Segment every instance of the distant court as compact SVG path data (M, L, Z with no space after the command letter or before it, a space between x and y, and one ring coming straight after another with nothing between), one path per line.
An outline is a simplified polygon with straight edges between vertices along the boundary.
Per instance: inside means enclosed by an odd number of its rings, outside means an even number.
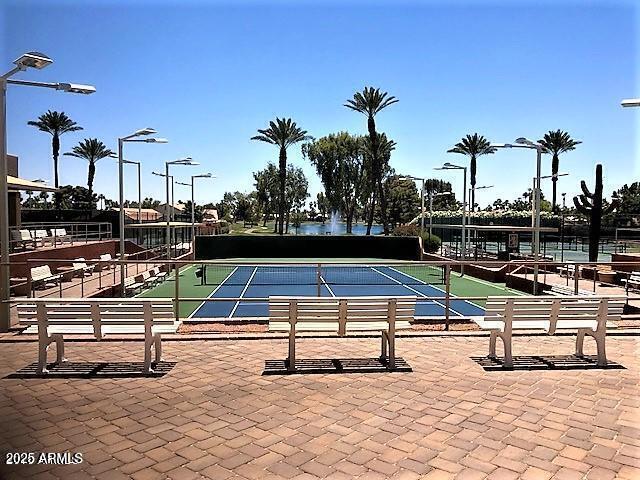
M193 318L268 318L268 301L248 301L243 299L262 299L274 295L307 296L417 296L416 317L445 317L446 308L444 300L431 300L426 297L445 297L445 290L435 285L443 285L443 268L438 266L422 265L391 266L382 264L362 265L324 265L320 267L313 265L250 265L228 266L210 264L197 267L201 284L214 286L208 298L230 298L234 300L208 301L202 302L188 317ZM451 317L466 317L482 315L485 309L471 301L459 300L452 296L449 308Z

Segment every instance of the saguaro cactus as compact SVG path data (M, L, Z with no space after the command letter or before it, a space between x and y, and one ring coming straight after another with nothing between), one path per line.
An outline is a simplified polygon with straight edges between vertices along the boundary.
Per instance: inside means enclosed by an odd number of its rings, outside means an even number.
M587 187L585 180L581 181L581 187L583 194L574 197L573 200L575 206L578 211L588 217L590 221L589 234L589 262L597 262L601 229L602 216L611 213L617 206L617 200L614 199L606 208L603 208L602 201L603 186L602 181L602 164L596 165L596 180L594 193L591 193Z

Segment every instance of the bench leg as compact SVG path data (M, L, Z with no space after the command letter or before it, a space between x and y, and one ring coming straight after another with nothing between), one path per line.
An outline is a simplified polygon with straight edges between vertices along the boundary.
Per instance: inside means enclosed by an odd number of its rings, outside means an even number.
M287 362L287 371L295 371L295 330L291 329L289 335L289 345Z
M513 368L512 349L512 340L510 336L505 339L505 336L502 336L503 343L504 347L504 366L509 368Z
M389 370L391 370L395 369L395 337L396 336L387 334L389 349L389 357L388 364Z
M162 349L161 340L161 336L159 333L154 336L155 362L158 363L163 360L162 359Z
M576 349L575 354L578 358L583 356L583 346L585 334L586 333L582 330L578 330L576 340Z
M490 336L489 350L489 354L488 357L491 358L496 358L496 350L497 332L495 331L491 331Z
M43 343L42 339L39 343L38 352L38 365L37 374L44 374L48 373L47 366L47 352L49 345L52 341L50 339L46 339Z
M151 338L145 338L144 349L144 373L153 373L153 369L151 367L151 351L154 341L153 337Z
M605 344L606 334L605 332L601 332L589 330L583 330L578 332L581 333L582 331L583 337L585 334L594 338L597 348L597 366L606 366L607 362Z
M381 338L381 353L380 360L384 362L387 358L387 350L388 340L387 333L386 331L382 331Z
M60 334L51 334L51 338L56 344L56 363L61 364L68 361L67 360L64 355L65 350L63 336Z

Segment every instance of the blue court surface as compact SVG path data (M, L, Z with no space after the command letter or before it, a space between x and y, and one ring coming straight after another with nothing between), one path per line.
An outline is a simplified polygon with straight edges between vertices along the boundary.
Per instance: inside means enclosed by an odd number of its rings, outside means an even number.
M320 272L315 266L256 266L244 265L233 268L227 276L212 292L209 298L230 298L234 300L206 301L193 311L189 318L268 318L268 304L267 300L255 301L243 301L243 299L257 298L264 299L272 295L291 296L318 296L318 292L323 296L417 296L416 317L445 317L445 299L432 300L425 297L445 297L444 285L437 286L428 282L430 278L437 282L437 272L416 271L414 267L408 268L379 265L355 266L324 266ZM450 303L450 317L466 317L483 315L484 309L468 300L457 300L452 296Z

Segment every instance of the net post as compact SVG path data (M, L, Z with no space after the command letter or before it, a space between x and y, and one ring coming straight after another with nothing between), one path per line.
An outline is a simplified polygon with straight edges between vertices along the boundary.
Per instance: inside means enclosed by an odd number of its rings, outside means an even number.
M449 331L450 311L450 271L451 267L450 264L446 264L445 267L445 279L444 277L445 283L445 294L446 292L445 301L445 330Z
M316 280L317 282L317 296L319 297L323 296L321 294L321 281L322 283L321 276L321 263L317 263L317 271L316 269L317 276Z
M575 266L574 273L574 295L578 296L579 288L579 273L580 265L575 263L574 268Z
M173 265L174 270L175 286L174 297L175 295L175 318L176 322L179 321L179 273L180 265L175 263Z

